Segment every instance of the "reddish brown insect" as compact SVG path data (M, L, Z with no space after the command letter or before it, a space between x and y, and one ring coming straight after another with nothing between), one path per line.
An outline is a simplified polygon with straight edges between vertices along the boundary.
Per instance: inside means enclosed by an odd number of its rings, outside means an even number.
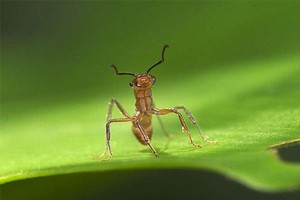
M186 132L188 137L191 144L197 147L202 147L195 143L192 138L188 128L184 119L182 115L178 110L183 110L186 114L191 122L194 124L203 140L209 143L214 143L214 142L207 140L203 134L198 124L188 109L183 106L178 106L171 108L163 108L161 109L155 108L152 97L152 86L155 84L156 78L148 73L158 65L164 62L164 56L165 50L170 46L165 45L162 50L161 59L148 69L145 73L141 74L136 74L125 72L119 72L116 66L112 65L111 67L115 69L116 75L127 75L135 77L130 84L134 92L135 97L136 101L135 106L136 107L134 116L130 116L116 99L112 99L109 104L109 108L106 123L106 148L101 157L105 155L108 150L109 154L108 160L112 158L112 152L110 144L110 124L116 122L132 122L132 131L141 144L149 146L153 154L158 158L158 154L157 152L150 142L152 134L152 125L151 121L152 115L165 115L171 113L175 113L179 118L182 127L182 131ZM121 112L125 117L123 118L112 119L112 111L115 104ZM161 125L160 117L158 118Z

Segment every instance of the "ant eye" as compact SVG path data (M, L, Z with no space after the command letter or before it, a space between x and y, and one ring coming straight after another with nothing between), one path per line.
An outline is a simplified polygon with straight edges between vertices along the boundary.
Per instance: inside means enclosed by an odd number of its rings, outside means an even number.
M156 81L156 79L154 77L152 80L152 84L154 85Z
M133 87L131 86L133 86L131 82L130 81L129 86Z

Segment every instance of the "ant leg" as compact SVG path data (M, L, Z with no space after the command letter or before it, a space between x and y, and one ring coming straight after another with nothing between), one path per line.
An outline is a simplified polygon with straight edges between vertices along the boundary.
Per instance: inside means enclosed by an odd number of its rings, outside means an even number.
M114 103L115 104L116 104L119 109L125 117L130 118L132 117L125 111L125 110L121 105L116 99L111 99L110 103L109 104L109 109L108 113L107 120L110 119L111 119L112 111Z
M200 135L200 136L205 142L213 144L218 142L216 141L211 141L206 138L202 132L199 125L191 113L186 107L182 106L177 106L173 108L178 109L183 109L186 114L192 123L197 129Z
M156 115L161 128L166 137L171 138L173 138L171 136L165 128L165 127L161 118L159 115ZM156 107L154 102L153 101L153 106Z
M147 136L143 128L140 124L140 122L136 119L135 118L134 123L139 129L143 136L146 143L150 148L155 157L158 157L158 155L156 151L152 145L151 145L149 137Z
M109 104L109 108L106 123L106 147L104 151L100 156L100 160L109 150L109 156L107 160L111 159L112 157L112 152L110 144L110 123L117 122L128 122L133 121L132 117L130 116L129 115L121 105L116 99L112 99ZM112 113L114 104L116 104L119 109L126 118L112 119Z
M166 137L171 138L173 137L167 132L163 123L159 115L157 115L157 118L161 128Z
M108 150L109 152L109 156L107 160L110 160L112 157L112 152L110 144L110 124L114 122L129 122L133 120L130 118L119 118L117 119L111 119L106 122L106 147L104 151L100 156L101 159L104 156Z
M178 110L179 109L173 108L165 108L163 109L153 109L153 114L158 115L165 115L171 113L176 113L179 118L181 124L182 130L182 131L186 132L189 139L190 143L196 147L201 147L201 145L195 143L192 138L188 128L184 119L182 115Z

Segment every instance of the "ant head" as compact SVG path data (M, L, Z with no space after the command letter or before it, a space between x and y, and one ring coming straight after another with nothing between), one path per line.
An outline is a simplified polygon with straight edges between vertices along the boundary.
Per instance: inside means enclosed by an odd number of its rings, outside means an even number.
M164 62L164 53L166 48L170 46L169 45L165 45L163 48L162 52L162 56L161 60L160 60L148 69L145 73L137 75L133 73L123 72L118 72L118 70L116 66L115 65L111 65L111 67L115 69L116 75L128 75L133 76L135 77L131 83L129 84L132 88L137 89L144 89L151 88L152 86L155 82L156 78L148 73L155 67L163 62Z
M149 74L146 73L144 74L137 75L129 85L133 88L136 89L146 89L151 88L154 84L156 80L157 79L153 76Z

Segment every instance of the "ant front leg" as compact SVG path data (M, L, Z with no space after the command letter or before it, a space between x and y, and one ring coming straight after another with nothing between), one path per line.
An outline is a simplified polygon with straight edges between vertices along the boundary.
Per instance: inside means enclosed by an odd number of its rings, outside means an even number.
M184 119L182 115L178 110L176 107L174 108L170 108L158 109L154 109L152 110L153 114L158 115L165 115L171 113L176 113L179 118L181 125L183 131L186 132L189 139L190 143L196 147L201 147L201 145L195 143L192 138L188 128Z
M101 154L100 159L109 151L109 156L107 160L111 159L112 157L112 152L110 144L110 124L114 122L128 122L133 121L133 119L125 110L121 105L116 99L112 99L109 104L109 108L106 123L106 147L103 153ZM121 112L125 117L126 118L110 119L112 118L112 114L113 108L114 105L118 105L117 106Z
M202 132L199 125L191 113L186 107L182 106L175 106L177 107L173 107L178 110L179 109L183 109L186 114L190 120L192 124L196 127L199 133L201 138L206 142L212 144L217 143L217 141L211 141L206 138Z

